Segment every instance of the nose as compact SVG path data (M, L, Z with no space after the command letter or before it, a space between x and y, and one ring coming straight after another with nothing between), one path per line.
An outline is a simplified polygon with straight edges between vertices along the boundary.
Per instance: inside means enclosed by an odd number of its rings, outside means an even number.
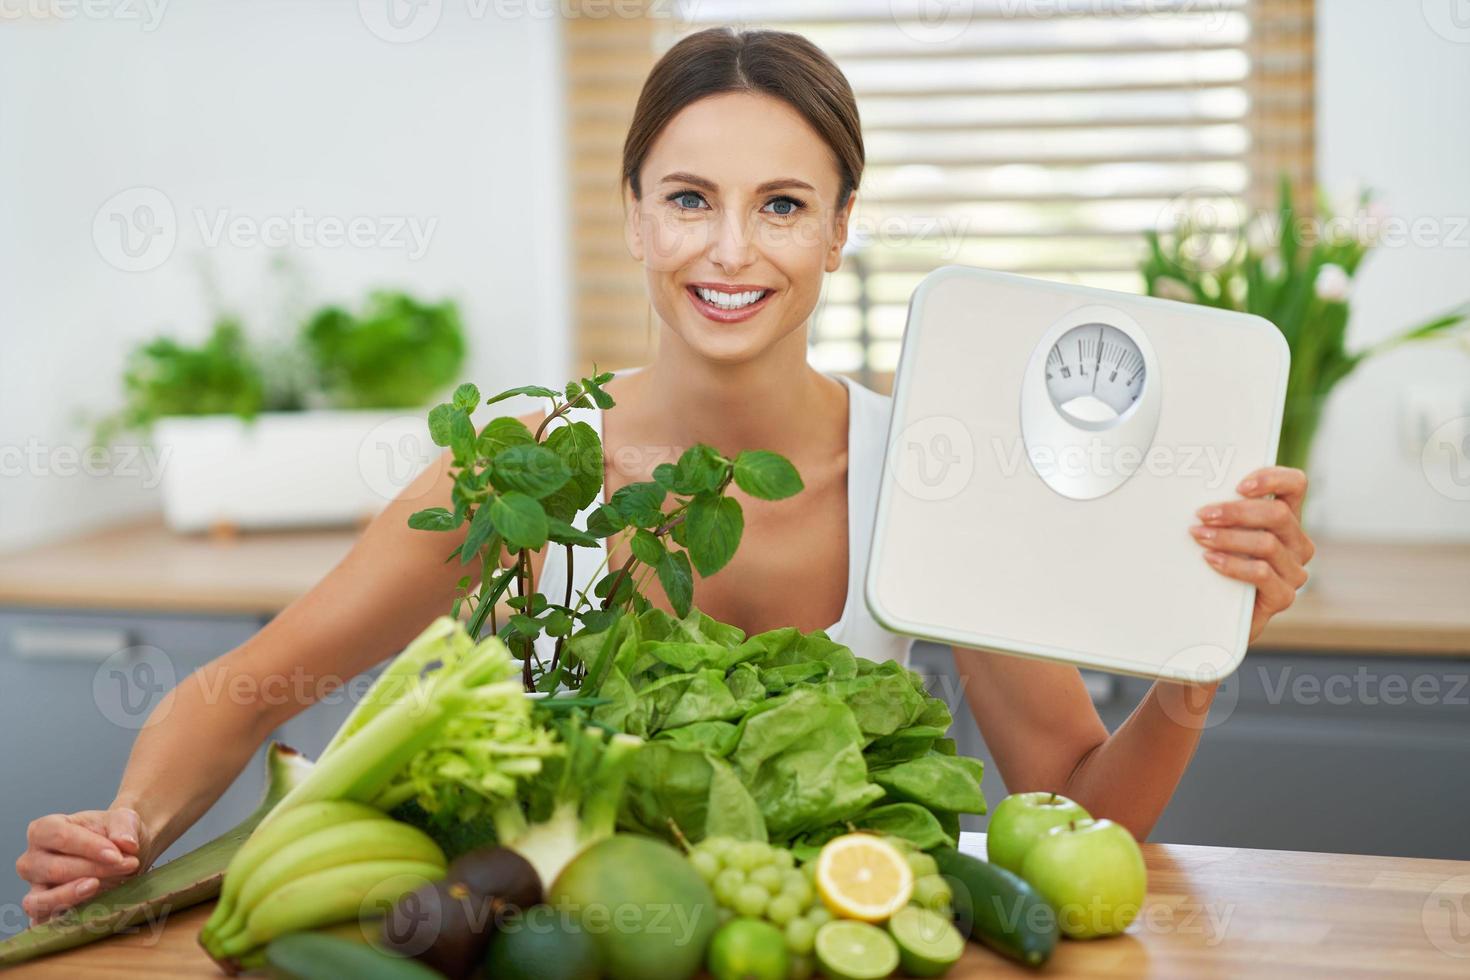
M727 211L719 220L708 251L708 258L726 274L732 274L749 266L755 258L755 246L745 217L734 211Z

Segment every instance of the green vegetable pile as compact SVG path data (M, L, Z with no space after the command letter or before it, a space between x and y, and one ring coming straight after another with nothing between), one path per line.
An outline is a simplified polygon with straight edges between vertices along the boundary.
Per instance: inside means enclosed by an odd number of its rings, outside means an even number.
M855 827L902 837L925 849L956 840L961 813L984 813L985 805L979 786L984 764L958 755L946 733L953 718L944 702L928 695L921 678L898 663L864 660L819 630L804 634L790 627L749 636L694 609L681 620L653 608L620 620L606 636L576 637L569 646L595 664L594 646L608 651L603 665L581 692L604 701L591 713L594 721L648 740L629 784L620 822L625 829L693 840L719 836L813 847Z

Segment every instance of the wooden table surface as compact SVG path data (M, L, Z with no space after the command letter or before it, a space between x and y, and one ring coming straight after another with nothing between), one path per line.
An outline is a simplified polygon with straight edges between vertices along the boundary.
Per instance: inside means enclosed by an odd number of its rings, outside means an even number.
M1470 977L1470 862L1174 845L1148 844L1143 847L1149 870L1149 896L1143 911L1124 936L1087 942L1064 941L1044 971L1032 973L974 944L950 977L1037 976L1052 978L1234 978ZM163 923L15 969L8 977L89 980L120 977L201 978L220 976L194 939L210 908L205 906L182 912ZM964 834L962 849L983 855L983 834Z
M357 534L355 530L248 533L222 538L173 534L156 520L124 525L0 557L0 605L178 612L274 614L304 594L348 552ZM1290 609L1274 618L1252 648L1333 652L1367 652L1470 656L1470 602L1464 601L1470 578L1470 544L1323 540L1311 567L1314 579Z

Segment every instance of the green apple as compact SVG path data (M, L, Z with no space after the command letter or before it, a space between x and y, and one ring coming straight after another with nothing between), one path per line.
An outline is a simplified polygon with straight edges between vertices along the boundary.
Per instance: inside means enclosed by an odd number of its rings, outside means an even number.
M986 840L988 857L991 863L1019 875L1026 852L1053 828L1074 821L1087 819L1091 816L1081 805L1059 794L1041 791L1008 795L998 804L988 823Z
M1023 862L1021 876L1039 891L1058 914L1058 924L1065 935L1079 940L1121 934L1139 913L1147 891L1147 870L1138 844L1126 828L1108 819L1083 819L1053 829L1030 849Z

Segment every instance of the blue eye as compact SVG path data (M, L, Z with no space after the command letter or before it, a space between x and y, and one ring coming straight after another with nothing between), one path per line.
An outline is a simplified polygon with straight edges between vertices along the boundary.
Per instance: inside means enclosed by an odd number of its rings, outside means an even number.
M789 209L783 210L778 210L771 212L779 216L792 216L804 206L800 202L792 198L783 196L772 199L767 206L778 205L787 205Z
M697 202L703 201L701 197L698 193L690 191L681 191L672 195L667 199L680 207L688 209L698 209L698 204L690 204L684 203L686 199L692 199Z

